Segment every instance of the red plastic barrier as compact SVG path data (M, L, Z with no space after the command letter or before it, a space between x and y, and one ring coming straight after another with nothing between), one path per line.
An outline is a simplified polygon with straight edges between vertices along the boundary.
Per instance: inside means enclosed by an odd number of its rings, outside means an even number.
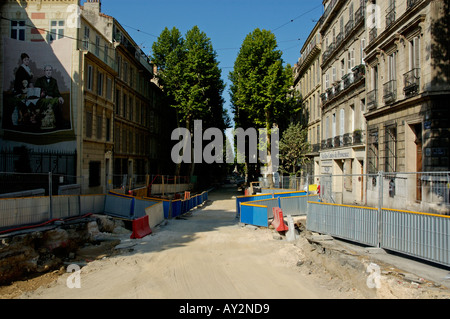
M272 224L275 228L276 230L280 232L283 231L288 231L289 227L285 224L282 210L278 207L273 207L273 211L274 219L272 222Z
M152 231L149 225L149 222L147 214L146 216L133 220L132 225L132 233L130 237L131 239L142 238L152 233Z

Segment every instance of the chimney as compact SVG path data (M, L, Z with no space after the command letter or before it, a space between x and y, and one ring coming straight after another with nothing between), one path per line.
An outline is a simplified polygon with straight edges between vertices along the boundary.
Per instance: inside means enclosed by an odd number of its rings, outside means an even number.
M84 9L87 11L91 12L100 13L101 11L101 0L86 0L86 2L84 4Z

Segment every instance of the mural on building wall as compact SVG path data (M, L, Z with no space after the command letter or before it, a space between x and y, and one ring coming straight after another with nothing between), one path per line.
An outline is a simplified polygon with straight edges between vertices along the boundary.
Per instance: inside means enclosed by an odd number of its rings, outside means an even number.
M38 144L46 144L45 140L51 135L60 134L65 131L72 131L71 88L71 70L72 40L66 38L57 40L50 44L46 42L28 42L7 38L3 38L4 46L3 81L4 85L2 119L2 128L5 132L18 133L22 136L28 136L32 135L34 140L41 134L43 140ZM62 140L75 140L75 134L64 134Z

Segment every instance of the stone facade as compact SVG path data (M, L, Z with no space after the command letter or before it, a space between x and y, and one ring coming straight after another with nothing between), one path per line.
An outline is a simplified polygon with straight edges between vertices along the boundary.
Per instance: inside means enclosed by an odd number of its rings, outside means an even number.
M3 123L0 133L0 139L12 148L22 145L34 150L50 149L60 151L66 149L75 153L74 167L70 174L78 176L74 182L81 185L82 193L102 193L115 187L145 184L147 173L160 174L170 169L170 131L175 125L175 117L170 115L170 109L163 105L161 88L155 83L153 67L148 58L116 19L102 13L100 0L80 1L8 1L2 3L1 36L21 47L38 43L48 47L59 43L70 44L68 63L56 70L60 78L68 79L69 84L64 96L67 121L71 126L52 131L32 130L24 126L25 134L14 134L20 128L10 123L11 115L5 111L9 106L2 101ZM10 73L16 60L11 57L7 62L2 54L0 60L0 78L4 78L4 70ZM31 56L33 71L39 69L46 59L35 52ZM0 80L2 91L12 96L9 85ZM5 45L2 40L0 50L4 53ZM62 60L56 53L52 60ZM69 171L63 170L58 174L65 175ZM21 52L17 52L17 63Z

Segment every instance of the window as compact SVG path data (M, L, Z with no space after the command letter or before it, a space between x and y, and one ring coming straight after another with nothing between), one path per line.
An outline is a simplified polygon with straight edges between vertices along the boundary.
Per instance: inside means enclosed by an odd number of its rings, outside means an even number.
M409 50L409 62L410 70L417 69L415 68L420 68L420 41L419 37L415 37L410 41Z
M353 47L352 49L348 51L348 63L347 61L348 67L348 72L350 72L355 65L355 50Z
M93 161L89 163L89 187L101 186L100 178L100 174L101 162L97 161Z
M97 74L97 92L99 96L103 96L103 87L104 77L103 73L99 72Z
M108 100L112 100L112 79L109 77L107 77L106 88L106 97Z
M123 94L123 113L122 115L125 119L127 115L127 106L128 100L127 102L128 96L125 94Z
M104 62L108 64L108 58L109 50L108 45L109 44L105 43L104 48Z
M107 118L106 121L106 141L109 142L111 141L111 133L110 135L111 127L111 118Z
M332 137L334 138L336 135L336 113L333 113L332 116Z
M361 41L361 50L360 54L361 60L361 64L364 64L365 54L364 50L365 48L366 43L365 42L365 38L362 38Z
M126 62L124 62L123 75L123 80L124 82L128 82L128 63Z
M130 96L129 101L129 120L132 121L133 119L134 111L133 113L134 109L134 101L132 96Z
M120 152L120 129L119 127L115 127L114 136L114 146L115 152Z
M395 126L385 127L385 171L388 172L396 172L396 163L397 135L397 129Z
M120 106L121 101L120 90L118 89L116 89L116 94L115 98L116 106L116 112L114 112L118 115L120 115L120 111L121 105Z
M335 83L336 81L336 68L334 65L332 68L332 82Z
M129 153L134 153L134 145L133 134L130 130L129 134L129 138L128 143L129 141L128 149Z
M93 116L92 112L86 112L86 136L87 138L91 138L92 136Z
M103 133L102 135L103 129L103 120L101 115L97 115L97 121L96 126L97 132L97 139L100 140L102 139Z
M376 130L373 130L369 131L368 152L368 173L371 174L378 173L378 130L374 129Z
M396 80L396 54L395 52L388 56L388 79L389 81Z
M317 128L317 142L320 143L320 125L318 125Z
M98 36L96 36L95 45L95 54L96 56L100 56L100 37Z
M341 62L341 78L344 77L345 73L345 59L342 59Z
M64 36L64 20L54 20L50 22L50 29L49 38L49 42L53 42L55 40L62 39Z
M88 65L87 80L87 89L92 91L93 87L93 67L92 65Z
M25 21L21 20L17 21L11 21L11 38L14 39L22 41L25 41L25 29L26 31Z
M118 75L119 79L121 76L121 63L122 59L120 55L117 55L116 59L116 63Z
M130 65L130 87L132 87L133 89L134 83L134 70Z
M86 26L84 28L84 36L83 45L83 49L88 50L89 50L90 33L90 29Z
M349 21L352 21L354 16L354 8L353 3L350 3L349 8Z

